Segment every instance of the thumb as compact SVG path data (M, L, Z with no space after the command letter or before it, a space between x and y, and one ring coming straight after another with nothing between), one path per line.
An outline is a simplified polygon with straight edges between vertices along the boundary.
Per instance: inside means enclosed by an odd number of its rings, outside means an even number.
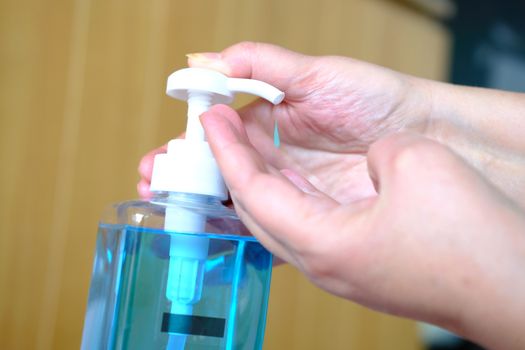
M270 250L288 261L292 261L288 247L296 247L314 239L317 232L308 229L314 226L312 222L324 218L323 214L328 212L339 204L334 200L319 192L298 175L288 170L277 171L267 164L250 143L238 114L232 109L223 105L216 105L200 117L209 143L236 205L237 212L250 231Z
M310 66L313 57L304 55L270 44L250 42L242 42L229 47L224 50L220 53L211 53L213 52L188 54L188 65L192 67L207 68L216 70L228 76L238 78L255 79L264 81L286 92L294 85L294 80L303 75Z

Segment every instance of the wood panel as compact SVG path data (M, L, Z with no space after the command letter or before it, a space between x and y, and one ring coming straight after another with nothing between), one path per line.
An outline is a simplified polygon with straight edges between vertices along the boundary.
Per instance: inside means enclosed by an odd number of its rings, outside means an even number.
M273 42L305 53L349 55L425 77L440 79L446 76L449 39L447 33L438 25L393 3L369 0L241 0L193 1L157 0L1 0L0 5L0 162L0 348L5 349L71 349L79 346L91 269L98 216L107 203L135 197L136 167L142 154L178 134L183 128L184 106L164 96L165 79L170 72L185 65L184 53L217 50L240 40ZM276 268L274 274L266 341L266 349L418 349L414 323L378 314L328 295L312 286L290 266Z

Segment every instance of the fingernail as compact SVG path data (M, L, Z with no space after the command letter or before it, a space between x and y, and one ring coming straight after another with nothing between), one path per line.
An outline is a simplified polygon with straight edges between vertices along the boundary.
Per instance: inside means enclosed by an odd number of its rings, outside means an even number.
M221 55L220 53L212 52L205 52L201 53L190 53L186 55L187 58L193 60L199 61L206 60L219 60L221 59Z
M207 68L213 69L228 75L230 73L230 69L226 63L222 60L222 56L220 53L212 52L205 52L203 53L190 53L185 56L188 58L188 63L190 67L194 67Z

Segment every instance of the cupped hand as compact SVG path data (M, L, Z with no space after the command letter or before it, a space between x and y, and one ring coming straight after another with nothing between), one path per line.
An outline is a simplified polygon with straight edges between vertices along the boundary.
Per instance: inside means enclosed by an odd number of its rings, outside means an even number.
M214 69L232 77L262 80L284 91L286 96L284 102L276 106L259 100L239 110L251 142L263 158L275 167L292 169L341 202L346 203L371 195L375 192L367 176L365 155L370 144L386 134L404 129L424 131L431 104L423 82L415 78L381 67L348 58L331 56L317 57L303 55L273 45L247 42L232 46L219 53L190 54L188 62L190 66ZM151 157L164 150L157 150L145 157L140 167L143 180L139 186L139 193L146 195L151 171ZM278 123L282 147L278 151L273 145L274 121Z
M525 216L514 204L448 148L414 133L397 133L375 142L367 153L368 172L378 194L350 203L343 204L318 188L291 169L278 169L268 162L253 145L239 115L228 106L215 106L201 117L210 144L229 188L238 214L251 233L276 255L296 266L313 282L325 290L375 309L438 324L490 347L516 349L525 341L519 329L525 322L525 303L519 295L525 295L522 267L525 260Z

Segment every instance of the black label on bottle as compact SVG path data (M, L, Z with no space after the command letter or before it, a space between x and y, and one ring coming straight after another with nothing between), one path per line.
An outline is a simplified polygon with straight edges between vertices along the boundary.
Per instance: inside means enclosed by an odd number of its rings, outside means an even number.
M199 316L178 314L164 313L162 321L161 331L165 333L172 333L192 335L198 335L223 338L224 337L225 323L225 318L219 318Z

